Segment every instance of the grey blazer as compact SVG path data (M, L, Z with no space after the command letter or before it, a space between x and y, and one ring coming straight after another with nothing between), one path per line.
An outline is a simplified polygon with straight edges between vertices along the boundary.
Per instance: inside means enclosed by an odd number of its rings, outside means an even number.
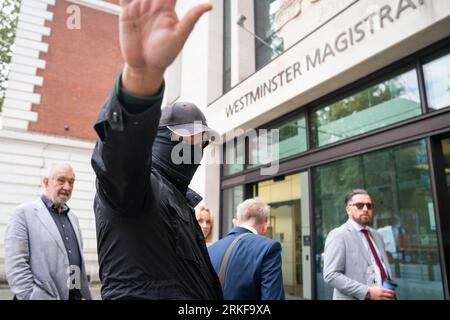
M55 223L43 201L39 198L33 202L26 203L16 208L10 219L5 236L5 263L6 277L13 292L19 300L26 300L30 299L37 300L67 300L69 296L69 261L63 241ZM91 295L86 274L83 256L82 259L82 269L74 272L80 275L78 282L82 296L86 299L91 299ZM77 218L70 210L68 216L76 234L81 254L82 252L82 243L81 232Z
M334 288L333 299L338 300L350 300L357 299L361 300L365 299L368 289L368 285L375 282L375 271L371 264L370 257L360 237L354 227L353 227L349 221L339 227L334 229L328 234L325 245L324 258L324 281ZM369 228L370 234L380 252L381 258L387 268L388 274L391 274L383 240L379 234L373 229Z

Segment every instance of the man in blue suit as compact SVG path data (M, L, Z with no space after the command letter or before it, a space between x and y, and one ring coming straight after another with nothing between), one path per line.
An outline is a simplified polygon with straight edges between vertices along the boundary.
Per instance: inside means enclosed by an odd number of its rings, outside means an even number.
M281 247L280 243L264 236L269 226L269 217L270 207L258 198L249 199L238 205L236 219L233 220L234 227L226 237L211 245L208 249L212 264L221 279L225 300L281 300L285 298L282 275ZM231 247L228 258L226 252ZM223 265L223 260L227 260Z

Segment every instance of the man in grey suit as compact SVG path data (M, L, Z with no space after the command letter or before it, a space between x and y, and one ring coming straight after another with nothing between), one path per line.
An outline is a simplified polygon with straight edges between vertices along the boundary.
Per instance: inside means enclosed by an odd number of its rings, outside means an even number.
M325 243L324 262L324 281L334 288L333 299L338 300L368 299L373 300L391 300L395 299L394 291L382 287L383 281L389 277L390 271L387 257L382 238L376 231L368 226L372 223L374 205L370 195L365 189L355 189L346 195L345 200L347 214L349 218L347 222L329 233Z
M72 213L66 203L70 199L75 179L74 171L69 164L53 164L47 176L43 178L44 192L41 197L32 202L23 204L16 208L6 229L5 242L5 266L7 280L16 298L20 300L72 300L91 299L82 253L82 237L77 217Z

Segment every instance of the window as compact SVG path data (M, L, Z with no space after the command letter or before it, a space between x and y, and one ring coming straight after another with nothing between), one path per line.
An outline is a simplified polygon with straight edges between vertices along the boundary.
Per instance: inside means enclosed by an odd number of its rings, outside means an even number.
M224 0L223 4L224 12L224 28L223 32L224 36L223 61L223 93L228 92L231 88L231 0Z
M287 157L301 152L306 151L307 147L306 142L306 122L304 114L295 119L290 120L274 128L279 129L279 146L280 160Z
M223 175L231 175L240 172L244 170L245 158L246 150L245 143L245 139L233 139L225 142L225 162L223 166Z
M280 160L307 150L306 122L305 115L302 113L301 115L290 119L280 124L268 127L267 132L267 139L269 143L266 150L261 143L262 139L258 142L255 137L249 140L250 142L249 146L250 150L249 167L268 163L268 161L262 161L260 160L269 158L273 160ZM278 140L275 145L271 140L275 137L272 133L272 130L278 130Z
M404 120L421 114L420 99L416 70L413 69L370 87L364 90L328 105L319 108L312 112L311 122L313 146L321 146L354 136Z
M447 185L448 195L449 200L450 198L450 138L449 138L441 140L441 144L444 160L444 165Z
M344 202L345 194L355 188L366 188L372 195L372 199L375 205L372 227L378 231L385 241L392 276L398 284L397 293L400 299L444 299L441 275L440 258L437 243L435 213L432 199L428 157L425 140L414 142L354 157L318 167L313 170L314 210L316 229L316 271L317 293L319 299L331 299L333 289L323 282L323 252L325 239L330 231L344 223L347 219Z
M254 4L255 14L255 34L264 41L255 38L256 64L257 71L284 50L284 45L282 39L278 36L274 30L275 15L282 2L281 0L255 0Z
M428 102L428 108L432 110L438 110L450 106L450 50L447 50L446 54L434 60L427 63L423 66L423 71L425 80L425 84Z
M225 236L232 228L232 220L235 216L236 210L237 205L244 201L244 186L238 186L222 190L222 208L220 216L221 216L221 236Z

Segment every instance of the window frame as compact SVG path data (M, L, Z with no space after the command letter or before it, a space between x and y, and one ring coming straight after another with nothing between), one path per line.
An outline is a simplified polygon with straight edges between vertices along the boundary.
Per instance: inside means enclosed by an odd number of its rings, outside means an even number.
M278 173L271 178L307 170L309 174L310 232L311 239L315 239L316 235L314 228L315 218L312 206L314 190L312 172L314 167L347 158L403 144L421 139L426 139L430 167L429 171L432 178L431 187L431 192L435 206L435 213L438 236L438 248L441 259L442 280L444 289L444 299L450 299L450 247L443 242L443 236L450 231L450 218L443 215L450 204L443 202L445 198L440 187L444 182L439 165L439 160L436 142L443 136L450 137L449 125L450 119L450 106L437 110L427 109L426 93L422 67L433 56L439 55L439 51L444 52L450 48L450 36L444 39L381 69L323 97L296 109L278 118L259 126L257 130L272 127L298 117L300 113L304 112L306 118L307 150L289 157L280 160ZM311 134L311 114L313 109L324 104L376 82L391 75L409 64L414 64L418 75L420 100L422 108L421 115L368 132L319 147L312 148ZM224 177L221 165L221 175L220 190L240 185L246 188L258 182L269 179L271 177L260 175L260 167L246 168L241 172ZM315 272L311 272L312 284L312 299L317 299L317 286ZM315 241L311 241L311 252L316 253ZM311 270L316 270L315 259L311 259ZM250 193L248 191L244 198L248 197Z

